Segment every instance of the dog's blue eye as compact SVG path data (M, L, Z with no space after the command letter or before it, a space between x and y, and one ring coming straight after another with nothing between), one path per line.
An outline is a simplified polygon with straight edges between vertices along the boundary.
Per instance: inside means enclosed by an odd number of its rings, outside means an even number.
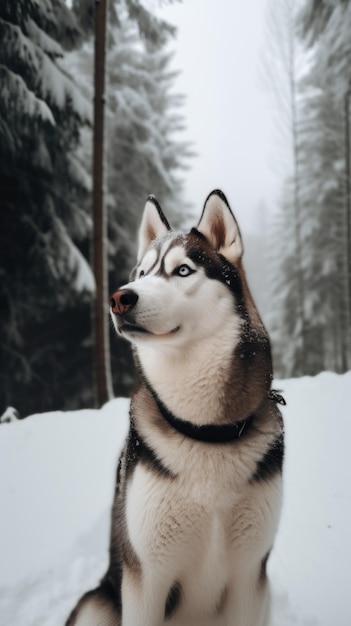
M181 264L177 269L177 274L182 277L185 277L193 273L194 271L186 264Z

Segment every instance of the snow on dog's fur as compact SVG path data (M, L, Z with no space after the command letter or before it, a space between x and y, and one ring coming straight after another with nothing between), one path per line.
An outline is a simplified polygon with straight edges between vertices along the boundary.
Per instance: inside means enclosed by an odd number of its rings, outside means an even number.
M132 341L141 382L131 401L130 430L119 464L111 527L110 566L99 587L83 596L66 624L74 626L269 626L269 588L266 571L267 561L274 542L280 511L283 452L283 429L281 415L276 406L277 395L271 391L272 370L269 340L248 288L242 265L243 246L237 223L222 192L214 191L207 199L199 224L186 235L172 231L156 200L151 196L146 204L140 230L138 261L130 282L119 289L111 298L111 316L117 332Z

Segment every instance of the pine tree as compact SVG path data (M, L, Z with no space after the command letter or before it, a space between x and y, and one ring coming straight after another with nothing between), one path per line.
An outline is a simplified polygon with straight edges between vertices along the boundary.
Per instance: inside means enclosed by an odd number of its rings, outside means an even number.
M317 4L308 0L301 11L299 18L300 35L310 51L310 67L304 82L305 101L301 131L304 157L301 182L305 205L308 209L308 218L306 226L306 238L310 252L310 260L308 266L312 305L310 309L311 330L319 332L312 348L320 355L317 371L328 367L342 372L351 367L351 221L350 188L350 79L351 47L350 31L351 27L351 4L343 1L332 2L325 0Z
M297 30L294 26L294 46L302 48L302 70L296 83L298 112L296 128L297 166L295 176L287 175L281 198L281 208L273 247L276 251L275 309L272 320L275 357L279 365L281 375L315 374L324 369L343 371L350 366L351 353L350 274L350 218L349 97L351 49L350 31L351 21L351 5L340 0L335 2L330 0L306 0L297 15ZM297 192L300 219L293 207ZM301 280L296 271L299 258ZM298 247L291 245L294 240L300 242ZM298 314L303 301L303 315Z
M300 188L300 173L299 106L299 65L301 53L296 43L295 22L295 0L274 0L268 5L267 24L267 47L265 53L264 64L265 81L270 91L274 93L274 102L276 109L276 125L277 145L281 148L275 151L274 159L284 181L279 200L279 217L276 221L271 248L275 252L269 256L274 278L271 297L276 304L267 320L272 339L275 368L279 375L290 374L300 375L304 372L306 347L305 282L303 262L302 222L303 218Z
M171 216L173 222L176 226L184 209L179 202L182 191L180 173L190 155L189 146L174 139L174 133L182 129L183 122L179 109L182 99L170 93L175 75L167 69L171 58L167 52L149 45L140 49L140 42L132 25L124 24L124 28L116 36L116 46L109 56L108 64L109 84L109 107L108 134L110 138L109 150L110 234L111 244L114 249L111 258L119 268L123 262L122 258L129 259L128 268L135 257L136 232L140 222L142 210L148 193L154 193ZM125 239L125 231L131 236L131 241Z
M67 389L62 395L62 379L76 371L80 358L76 359L83 335L82 314L88 306L94 287L92 275L79 243L86 238L91 226L89 216L82 208L90 183L89 175L76 152L81 126L91 119L91 108L62 64L65 48L73 47L82 35L74 16L63 0L43 0L39 3L26 0L4 0L0 6L0 186L2 190L1 207L0 252L1 328L0 382L1 404L15 403L22 413L65 405L64 396L72 396L73 390Z

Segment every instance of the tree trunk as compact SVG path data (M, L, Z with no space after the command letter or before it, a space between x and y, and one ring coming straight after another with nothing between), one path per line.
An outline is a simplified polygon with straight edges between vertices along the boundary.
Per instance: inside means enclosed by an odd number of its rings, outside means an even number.
M345 349L344 361L343 365L344 371L351 368L351 194L350 139L350 106L351 86L345 96L345 249L346 253L345 264L345 310L346 326L345 330L346 334L344 345Z
M301 323L301 356L297 364L297 368L299 375L306 374L307 346L306 336L307 330L305 315L305 282L303 273L302 258L303 251L302 246L301 226L302 218L301 214L300 197L299 160L299 148L298 125L297 107L296 84L296 69L294 35L294 24L293 5L288 4L287 9L289 13L290 26L289 31L289 73L291 108L291 126L293 157L293 183L294 223L296 259L295 260L298 290L297 305L297 314Z
M107 0L95 0L95 49L94 72L94 85L95 89L94 104L93 162L93 267L96 284L96 293L93 308L94 359L94 372L96 405L99 407L113 397L110 361L108 315L107 266L107 218L104 200L104 119L105 85L106 27Z

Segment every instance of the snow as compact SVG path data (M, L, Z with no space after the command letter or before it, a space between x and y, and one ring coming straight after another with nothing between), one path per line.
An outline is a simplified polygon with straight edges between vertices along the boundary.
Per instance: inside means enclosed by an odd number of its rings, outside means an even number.
M97 583L107 564L109 512L113 494L117 461L128 426L128 400L116 398L101 409L37 414L26 419L0 425L0 464L2 480L0 484L0 626L63 626L67 614L80 595ZM341 376L330 373L293 380L275 381L275 388L282 389L287 402L284 412L287 446L284 474L285 493L281 524L269 566L273 589L273 626L349 626L351 611L349 584L351 578L350 525L351 491L349 476L349 443L351 436L351 372Z
M15 59L26 64L36 77L36 91L45 101L49 99L51 103L59 109L63 109L68 98L75 112L83 122L90 122L92 118L92 109L91 104L82 94L80 90L60 63L58 58L56 63L50 58L48 48L49 37L42 32L42 38L38 40L40 29L38 29L33 41L22 32L20 28L16 25L0 20L3 28L3 38L2 45L8 48L8 54L12 54ZM58 49L53 42L50 53L53 57L58 55ZM28 34L32 37L33 33L30 27L30 22L26 22L26 27L30 29ZM30 101L33 99L32 92L28 89ZM44 115L43 105L41 103L41 114ZM44 45L44 51L38 45ZM40 104L41 99L37 98Z
M27 86L25 82L19 75L14 73L9 70L5 66L1 66L0 70L0 92L3 106L6 106L7 108L16 107L20 114L30 117L38 117L54 126L55 121L51 111L46 102L35 95Z
M78 158L74 155L68 155L69 170L72 177L79 184L88 192L92 192L92 178L85 168L80 162Z
M65 252L62 258L58 257L51 259L48 258L52 266L52 270L57 275L64 275L68 272L73 275L72 285L76 292L85 292L94 294L96 289L95 279L91 268L88 262L70 237L66 228L63 222L58 216L54 216L56 228L55 237L57 241L58 237L62 248ZM51 237L52 233L48 235Z
M0 424L9 423L13 422L19 419L19 414L15 407L9 406L0 417Z
M31 18L25 20L24 26L30 40L32 41L40 48L53 58L56 57L62 57L64 54L63 50L60 44L45 33Z
M283 389L287 404L285 418L287 447L285 466L285 497L280 529L272 558L271 575L277 601L277 609L284 602L284 619L274 620L274 626L297 624L305 626L346 626L350 624L351 604L349 585L351 578L351 542L349 529L351 494L348 448L351 434L351 372L342 376L330 373L323 373L313 378L308 377L276 383Z
M95 280L91 267L83 255L71 240L67 239L67 246L69 250L69 258L70 268L75 270L74 288L76 292L81 292L85 291L94 294L96 289Z

